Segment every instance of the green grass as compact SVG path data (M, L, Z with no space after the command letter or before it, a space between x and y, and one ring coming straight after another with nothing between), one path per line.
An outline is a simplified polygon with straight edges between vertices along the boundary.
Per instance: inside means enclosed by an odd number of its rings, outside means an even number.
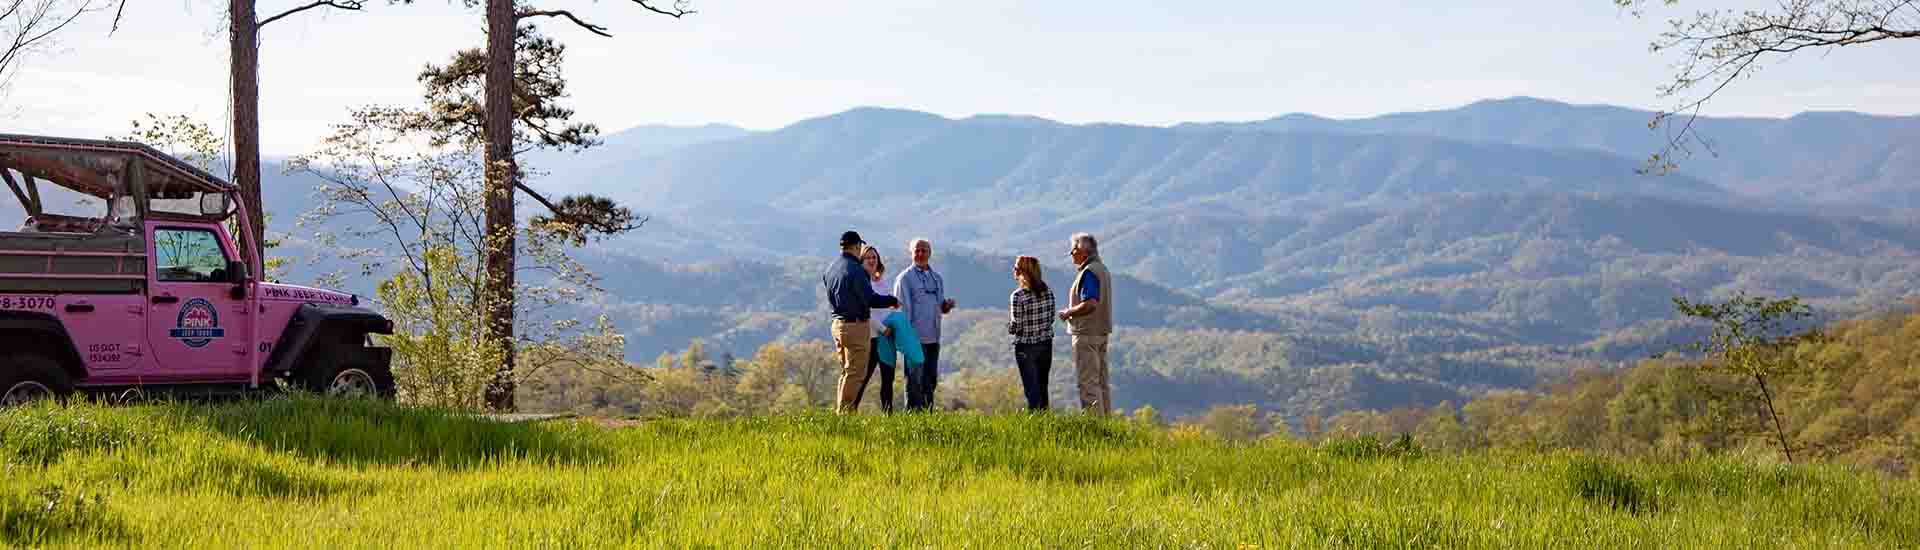
M229 405L53 406L0 412L0 546L231 547L792 547L989 547L1430 548L1913 547L1920 544L1920 484L1830 467L1760 465L1724 458L1668 463L1621 462L1573 453L1425 453L1400 441L1345 441L1316 448L1284 441L1238 446L1073 416L791 416L723 421L673 420L612 429L585 422L500 424L437 411L401 409L378 403L291 398Z

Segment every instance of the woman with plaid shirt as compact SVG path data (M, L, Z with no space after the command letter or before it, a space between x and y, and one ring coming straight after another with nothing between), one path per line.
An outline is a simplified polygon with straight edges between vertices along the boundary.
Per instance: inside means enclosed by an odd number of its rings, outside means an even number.
M1054 311L1056 307L1055 297L1043 280L1039 261L1033 256L1019 256L1014 264L1013 275L1018 286L1010 296L1010 320L1007 331L1014 336L1014 352L1029 411L1043 411L1048 409L1047 383L1051 366Z

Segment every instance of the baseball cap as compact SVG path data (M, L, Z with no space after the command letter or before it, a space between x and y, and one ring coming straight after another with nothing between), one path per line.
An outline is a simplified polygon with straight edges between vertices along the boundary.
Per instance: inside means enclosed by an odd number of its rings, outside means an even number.
M845 231L840 238L840 245L845 246L853 244L867 244L856 231Z

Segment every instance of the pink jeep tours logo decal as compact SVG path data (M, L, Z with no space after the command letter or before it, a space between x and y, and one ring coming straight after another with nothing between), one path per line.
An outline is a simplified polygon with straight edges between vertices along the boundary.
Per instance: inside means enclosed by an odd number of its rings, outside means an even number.
M224 329L219 327L217 310L207 299L195 298L188 301L180 309L175 328L169 330L169 336L180 340L186 345L193 348L203 347L224 335Z

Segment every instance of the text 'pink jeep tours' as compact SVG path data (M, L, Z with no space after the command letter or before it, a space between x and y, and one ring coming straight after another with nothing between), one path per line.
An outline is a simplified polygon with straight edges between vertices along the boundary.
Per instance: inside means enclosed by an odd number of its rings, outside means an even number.
M142 144L0 134L0 176L28 218L18 231L0 231L0 408L43 397L63 397L77 390L99 393L160 390L222 393L288 385L325 393L357 392L382 397L392 396L391 350L370 345L371 334L391 334L392 323L381 315L358 306L358 297L334 291L261 282L245 209L237 208L237 187L181 161ZM97 208L98 217L48 211ZM224 223L237 215L238 241Z

